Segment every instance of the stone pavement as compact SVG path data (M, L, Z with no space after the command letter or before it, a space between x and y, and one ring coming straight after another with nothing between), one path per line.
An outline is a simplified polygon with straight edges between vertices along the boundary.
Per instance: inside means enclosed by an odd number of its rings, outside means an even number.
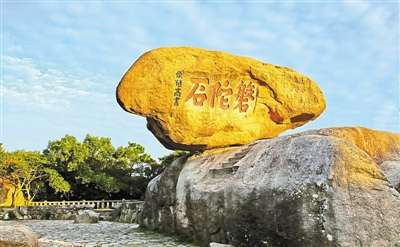
M40 235L39 244L40 247L59 247L63 246L68 247L108 247L112 246L131 247L159 247L163 246L168 247L194 247L195 245L180 242L175 238L139 229L137 224L129 224L103 221L95 224L74 224L73 221L67 221L59 220L55 221L49 220L31 220L27 221L20 221L6 222L6 224L21 224L30 227L36 234Z

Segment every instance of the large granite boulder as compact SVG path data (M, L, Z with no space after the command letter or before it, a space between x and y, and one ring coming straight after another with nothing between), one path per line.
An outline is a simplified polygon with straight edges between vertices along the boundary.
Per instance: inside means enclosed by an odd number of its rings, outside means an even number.
M29 228L25 226L14 223L6 222L0 222L0 246L3 247L38 247L38 236Z
M201 150L249 143L257 139L274 137L286 130L298 127L319 116L325 108L325 102L323 94L317 84L309 78L291 69L261 62L251 58L236 56L223 52L185 47L177 48L163 48L152 50L142 55L125 74L118 86L116 94L119 103L124 110L146 117L150 131L154 134L163 145L171 149L194 150Z
M187 236L206 245L211 242L230 244L237 246L349 246L400 246L400 194L398 190L400 169L400 135L360 128L334 128L306 132L267 140L261 140L220 153L203 154L197 157L183 158L177 160L160 175L149 183L146 194L146 200L140 220L140 224L148 228Z

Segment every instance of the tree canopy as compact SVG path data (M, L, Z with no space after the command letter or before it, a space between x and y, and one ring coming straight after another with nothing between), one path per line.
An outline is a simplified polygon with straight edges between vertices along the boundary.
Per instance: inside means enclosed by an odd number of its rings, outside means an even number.
M26 151L21 150L8 153L0 144L0 177L9 180L18 190L22 191L28 200L70 200L113 199L143 199L148 182L163 171L163 169L179 156L186 154L186 152L176 152L161 158L157 161L150 156L140 144L129 142L127 146L114 147L110 138L93 136L88 134L81 143L75 136L67 135L57 140L49 141L48 146L42 152Z
M49 183L47 184L56 192L66 192L70 190L70 185L56 170L49 167L48 166L46 158L40 152L26 151L21 150L13 152L7 152L3 150L0 157L0 177L4 179L16 188L14 196L20 191L23 193L28 201L33 200L35 196L40 190L43 184L42 182L46 179Z

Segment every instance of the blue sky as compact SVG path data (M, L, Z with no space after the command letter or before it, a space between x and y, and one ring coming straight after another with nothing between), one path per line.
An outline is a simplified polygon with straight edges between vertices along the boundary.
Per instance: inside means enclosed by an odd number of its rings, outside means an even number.
M154 48L168 46L191 46L230 52L239 55L250 56L269 63L291 67L313 78L323 90L327 101L327 109L319 118L294 131L339 126L360 126L396 132L400 132L399 99L399 3L395 1L390 2L340 1L323 4L318 2L291 2L277 3L260 1L242 4L238 1L202 2L165 1L142 2L66 1L61 3L53 1L2 1L1 50L1 140L8 150L22 149L43 150L48 142L70 133L82 140L86 133L111 137L115 146L126 145L128 141L140 142L154 158L168 153L145 127L145 119L125 112L119 107L115 99L115 88L123 74L140 54Z

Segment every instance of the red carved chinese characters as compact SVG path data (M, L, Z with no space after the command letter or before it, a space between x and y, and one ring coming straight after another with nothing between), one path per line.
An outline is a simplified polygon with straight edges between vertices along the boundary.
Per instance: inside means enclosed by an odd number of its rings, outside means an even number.
M250 101L254 101L255 99L255 86L250 82L247 84L246 84L242 81L239 87L236 100L237 102L237 104L234 109L239 109L240 112L247 112L247 110L249 106Z
M192 88L191 90L185 99L185 103L186 102L192 98L193 100L193 104L197 106L203 106L204 101L208 100L207 99L206 88L205 84L206 85L210 84L209 83L208 79L204 78L193 78L190 80L194 83Z
M217 82L212 89L211 92L210 102L209 103L212 108L215 106L215 101L219 102L220 108L224 110L229 109L229 96L233 94L233 90L230 86L230 82L229 81L225 81L221 86L221 82Z
M246 83L242 81L237 91L237 94L235 94L229 80L221 81L217 81L215 84L211 85L209 79L205 78L191 78L192 85L191 89L185 98L185 102L191 101L194 104L192 105L201 107L206 106L206 102L210 108L219 108L223 110L234 109L238 109L239 112L243 113L247 112L249 108L257 96L257 89L255 85L251 82Z

